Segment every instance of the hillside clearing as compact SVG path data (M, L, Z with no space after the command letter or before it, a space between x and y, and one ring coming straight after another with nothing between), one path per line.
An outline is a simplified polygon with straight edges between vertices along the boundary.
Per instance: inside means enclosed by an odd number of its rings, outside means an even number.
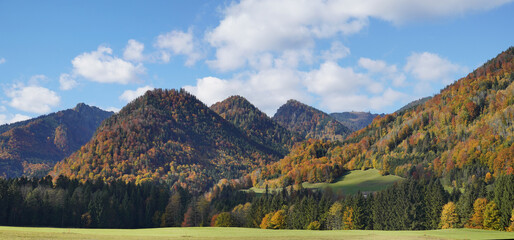
M362 193L373 192L383 190L404 178L394 175L390 175L382 176L377 169L369 169L367 170L353 170L339 178L335 182L331 183L311 183L305 182L301 185L305 188L314 189L323 189L329 187L335 192L340 191L345 194L355 194L359 191L364 192ZM265 189L261 188L254 188L249 188L257 193L264 193Z

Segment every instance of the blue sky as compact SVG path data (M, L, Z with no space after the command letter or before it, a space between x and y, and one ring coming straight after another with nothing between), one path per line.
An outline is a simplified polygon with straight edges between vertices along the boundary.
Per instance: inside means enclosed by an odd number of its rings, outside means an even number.
M446 85L462 77L513 44L514 3L510 0L401 0L325 1L319 0L205 1L0 1L0 124L9 123L73 107L80 102L116 111L149 88L185 88L209 105L235 94L244 96L269 115L273 115L278 107L293 98L328 112L352 111L393 112L410 101L435 94Z

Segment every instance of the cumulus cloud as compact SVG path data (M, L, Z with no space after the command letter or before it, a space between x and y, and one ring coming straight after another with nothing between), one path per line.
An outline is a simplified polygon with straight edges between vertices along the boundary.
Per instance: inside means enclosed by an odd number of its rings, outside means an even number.
M74 88L78 85L78 83L74 78L74 77L69 74L64 73L62 74L61 74L59 78L60 88L62 90L70 90Z
M216 59L207 62L210 66L223 71L232 70L245 66L252 59L264 52L280 52L284 50L294 50L314 47L315 39L326 38L339 34L350 34L360 31L367 23L366 17L352 16L348 14L341 8L333 8L333 1L299 1L291 0L281 1L266 0L262 1L242 1L238 4L230 5L224 12L224 17L216 28L206 34L206 39L216 50Z
M365 74L357 73L350 67L341 67L336 62L329 61L322 64L319 69L311 71L308 75L305 82L308 90L319 95L335 94L339 94L341 95L353 92L362 87L368 86L371 82L371 81Z
M364 0L360 1L350 0L329 1L319 0L286 0L282 1L268 0L255 1L251 0L243 0L238 3L229 5L223 12L223 18L217 27L207 32L205 39L216 51L215 58L207 61L210 67L223 71L229 71L244 67L255 59L267 54L279 54L285 50L313 49L317 40L343 35L349 35L360 31L368 25L370 18L382 19L396 24L402 24L410 21L460 15L470 12L482 11L497 7L513 0L425 0L421 1L401 0ZM333 56L327 55L325 60L335 60ZM342 54L338 56L344 56L344 48Z
M60 102L60 98L55 92L43 87L31 85L32 86L25 86L19 85L14 87L8 91L6 91L6 95L11 99L9 103L10 106L15 108L26 112L42 114L47 113L51 111L51 107L57 106Z
M121 100L126 102L130 102L140 96L144 94L148 91L154 89L152 86L143 86L145 87L138 88L135 90L128 90L124 91L122 95L118 98Z
M139 75L145 73L145 69L142 64L135 65L112 55L112 49L104 46L99 46L96 51L88 52L82 54L76 57L72 60L74 74L95 82L106 83L113 83L126 84L139 81Z
M202 55L199 50L199 45L195 44L193 34L190 28L187 32L179 31L175 30L158 36L155 45L158 48L162 50L161 57L164 62L168 62L170 60L171 54L178 55L184 55L188 57L185 63L186 66L191 66L195 64L198 60L202 58Z
M455 79L458 74L462 74L468 71L467 68L451 62L447 59L443 58L436 54L427 52L421 53L413 53L407 58L407 62L404 68L404 70L412 75L417 79L423 81L435 81L440 82L444 84L448 84L455 80Z
M145 58L143 54L144 48L144 44L137 41L131 38L128 42L123 54L123 58L126 60L138 62L145 60Z
M358 61L358 65L363 68L367 70L372 74L378 74L380 79L387 80L392 80L393 86L401 86L405 85L406 76L397 69L396 65L388 65L385 61L381 60L375 60L367 58L360 58Z
M6 61L6 59L2 57L1 59L0 57L0 64L4 64Z

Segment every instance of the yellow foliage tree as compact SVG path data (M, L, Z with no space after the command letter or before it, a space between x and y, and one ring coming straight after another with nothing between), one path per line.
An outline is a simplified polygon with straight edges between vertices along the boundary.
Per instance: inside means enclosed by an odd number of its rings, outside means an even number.
M458 216L456 212L456 207L454 203L453 202L449 202L443 206L441 217L440 227L443 229L455 228L456 227L459 220Z
M269 213L265 215L262 220L260 226L261 229L268 229L269 227L269 222L270 222L273 215L273 213Z
M343 213L343 229L348 230L355 229L355 225L354 220L355 222L354 215L354 209L351 207L346 207L345 211Z
M484 213L484 228L490 230L501 230L500 219L500 214L497 206L495 202L491 200L491 202L487 204Z
M481 229L483 228L484 218L484 214L487 203L487 199L485 198L480 198L476 199L473 206L474 206L474 213L473 215L465 226L467 228L472 228Z
M263 229L285 229L286 225L286 215L284 210L278 210L278 211L266 214L262 220L260 227Z
M284 210L277 210L273 215L269 223L269 228L272 229L285 229L286 225L286 215Z

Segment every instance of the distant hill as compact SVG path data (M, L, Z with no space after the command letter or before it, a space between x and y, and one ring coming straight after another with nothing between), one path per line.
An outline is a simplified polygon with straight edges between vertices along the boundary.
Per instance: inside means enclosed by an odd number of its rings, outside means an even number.
M429 96L427 97L421 98L417 100L415 100L409 103L398 110L395 112L400 112L408 110L416 107L423 104L429 100L433 98Z
M296 142L303 140L299 135L288 130L272 120L272 119L258 109L247 100L240 96L232 96L211 106L211 109L217 113L222 117L233 124L238 127L249 136L252 140L265 146L267 146L285 156Z
M254 141L238 128L221 117L192 95L184 91L156 89L148 92L127 105L122 110L105 121L91 140L79 150L63 161L56 165L52 173L55 177L61 174L83 180L104 179L108 181L120 180L140 183L148 181L160 181L171 185L177 184L191 191L202 192L223 178L235 179L256 168L278 160L281 154Z
M446 184L460 188L477 179L483 179L487 176L491 179L503 174L514 174L514 46L507 50L463 78L448 86L432 98L402 111L375 118L370 125L353 133L342 143L326 141L309 141L295 147L288 156L259 172L254 172L252 180L260 185L265 183L277 186L305 181L314 182L331 182L345 170L373 168L379 169L382 174L393 174L406 177L439 177Z
M331 113L330 115L353 132L361 129L367 126L372 122L375 117L379 116L383 116L383 114L372 114L368 112L342 112L340 113Z
M114 113L80 103L74 108L20 122L0 126L0 176L6 177L33 176L45 175L53 167L55 163L61 160L80 148L85 143L90 140L95 131L102 121Z
M343 125L331 116L319 110L295 100L289 100L287 103L281 106L273 117L273 120L291 131L299 133L307 139L309 138L335 140L343 140L352 131Z

